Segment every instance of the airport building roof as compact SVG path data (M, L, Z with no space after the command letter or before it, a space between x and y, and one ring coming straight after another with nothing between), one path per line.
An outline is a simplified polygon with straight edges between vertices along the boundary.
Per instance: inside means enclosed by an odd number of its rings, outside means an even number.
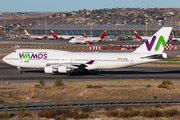
M148 26L144 25L92 25L92 29L95 30L146 30L146 26L147 28L147 30L158 30L162 27L173 27L173 30L180 30L180 25L146 25ZM44 29L52 30L50 29L55 30L91 30L91 25L36 25L29 29L32 30L46 30Z

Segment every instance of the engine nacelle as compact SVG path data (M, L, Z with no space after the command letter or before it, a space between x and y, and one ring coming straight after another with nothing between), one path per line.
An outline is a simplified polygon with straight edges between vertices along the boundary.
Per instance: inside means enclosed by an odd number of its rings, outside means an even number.
M58 72L61 73L67 73L71 70L66 66L59 66L58 68Z
M162 53L162 57L166 59L167 58L167 54L166 53Z
M87 41L87 44L91 44L91 41Z
M47 73L53 73L57 71L58 70L56 70L51 66L47 66L44 68L44 72Z

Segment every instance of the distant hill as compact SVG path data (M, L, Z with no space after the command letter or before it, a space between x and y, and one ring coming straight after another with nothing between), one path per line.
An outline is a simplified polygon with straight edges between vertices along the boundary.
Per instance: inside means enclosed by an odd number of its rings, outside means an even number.
M4 19L5 21L7 34L17 34L19 30L20 31L22 32L23 30L31 27L35 25L44 25L45 23L50 24L55 24L53 25L60 24L75 24L79 25L83 24L90 25L91 23L94 25L100 25L117 24L115 25L121 24L126 25L126 24L130 25L151 24L156 24L156 18L161 17L159 18L164 18L164 24L167 25L180 25L180 8L107 8L105 9L95 9L91 10L85 9L77 11L65 12L6 12L0 13L0 35L4 34L3 33L4 25Z

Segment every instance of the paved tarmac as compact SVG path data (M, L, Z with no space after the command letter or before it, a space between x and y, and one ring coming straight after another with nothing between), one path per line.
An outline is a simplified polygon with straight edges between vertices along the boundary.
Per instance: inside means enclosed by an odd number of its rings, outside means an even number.
M35 69L37 70L29 69L21 69L23 70L23 74L18 74L17 71L16 67L11 66L6 64L2 62L0 62L0 79L11 82L16 83L39 82L38 81L38 79L42 77L45 82L54 82L55 78L57 77L62 78L64 82L69 81L85 81L110 80L114 80L135 79L142 79L149 80L153 79L158 80L164 79L179 80L180 76L179 77L180 69L180 68L176 67L130 67L113 70L101 71L90 71L90 75L85 75L81 76L75 75L77 76L69 76L66 74L46 74L43 69ZM54 43L56 46L58 42L59 44L57 45L71 45L67 42L69 41L51 40L32 40L20 39L16 40L12 39L0 39L0 43L2 41L12 41L23 42L25 43L31 41L31 42L36 44L37 45L42 42L47 44L49 46L48 42L49 43ZM93 45L114 44L141 44L144 42L142 41L103 41L105 42L95 43ZM180 46L180 42L169 42L172 43L179 44ZM115 52L125 52L123 51L112 51ZM105 50L102 52L111 52L109 51L105 51ZM82 44L77 44L80 45L84 45ZM5 51L8 52L12 52L10 51Z
M0 45L17 45L16 43L8 44L1 44L1 41L11 41L20 42L24 42L23 46L24 45L32 45L29 43L33 43L33 44L35 43L37 45L41 45L43 42L43 45L48 45L50 46L55 45L59 45L63 46L61 45L68 46L73 44L70 44L68 40L43 40L27 39L0 39ZM102 45L140 45L144 43L144 41L134 41L130 40L122 41L114 41L107 40L97 43L93 43L91 44L95 46ZM180 45L180 42L170 42L172 41L168 42L167 44ZM79 45L82 46L85 44L75 44L73 46ZM52 44L49 44L50 43Z
M33 69L22 68L23 72L22 74L18 74L16 67L11 66L6 64L7 63L0 62L0 79L4 79L2 80L5 81L13 83L37 83L39 79L40 78L41 78L46 82L54 82L56 77L62 78L63 80L63 82L72 81L91 81L118 80L124 80L128 79L137 80L141 79L148 80L153 80L151 79L158 80L168 80L166 79L175 80L179 80L180 78L179 73L180 75L180 68L178 67L138 67L136 66L119 69L114 70L100 71L90 71L90 74L88 75L81 75L69 76L66 74L58 74L60 73L52 74L46 74L43 69L37 69L33 70Z

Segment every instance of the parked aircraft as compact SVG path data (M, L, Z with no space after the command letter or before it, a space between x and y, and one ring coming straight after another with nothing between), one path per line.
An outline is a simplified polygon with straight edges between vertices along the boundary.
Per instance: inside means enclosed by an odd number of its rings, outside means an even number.
M25 35L25 36L29 36L30 38L37 39L53 39L54 37L50 35L31 35L25 30L24 29Z
M75 37L79 38L83 38L83 36L74 35L76 36L68 35L56 35L53 31L52 29L51 32L51 33L54 38L59 39L69 40L73 38L77 38Z
M169 35L169 39L176 42L176 41L180 41L180 38L173 38L170 36Z
M28 68L43 68L45 73L57 73L55 72L63 73L67 73L71 75L75 73L83 74L88 72L88 70L99 69L114 69L135 65L150 62L165 59L167 58L167 54L163 52L165 45L168 41L168 37L172 29L172 27L163 27L157 32L149 39L138 48L135 51L128 53L103 52L97 53L99 52L74 52L58 50L46 49L17 49L15 50L11 53L3 58L4 62L13 66L17 66L19 74L20 73L22 73L21 67Z
M139 35L135 30L134 33L136 37L137 38L141 40L147 40L152 36L139 36ZM171 36L167 37L170 38L168 39L174 41L171 37ZM180 40L180 39L179 38L179 40Z
M84 33L84 37L82 38L72 38L69 42L73 44L77 44L81 43L89 45L90 44L99 42L103 41L106 33L106 29L101 35L100 37L87 37Z

